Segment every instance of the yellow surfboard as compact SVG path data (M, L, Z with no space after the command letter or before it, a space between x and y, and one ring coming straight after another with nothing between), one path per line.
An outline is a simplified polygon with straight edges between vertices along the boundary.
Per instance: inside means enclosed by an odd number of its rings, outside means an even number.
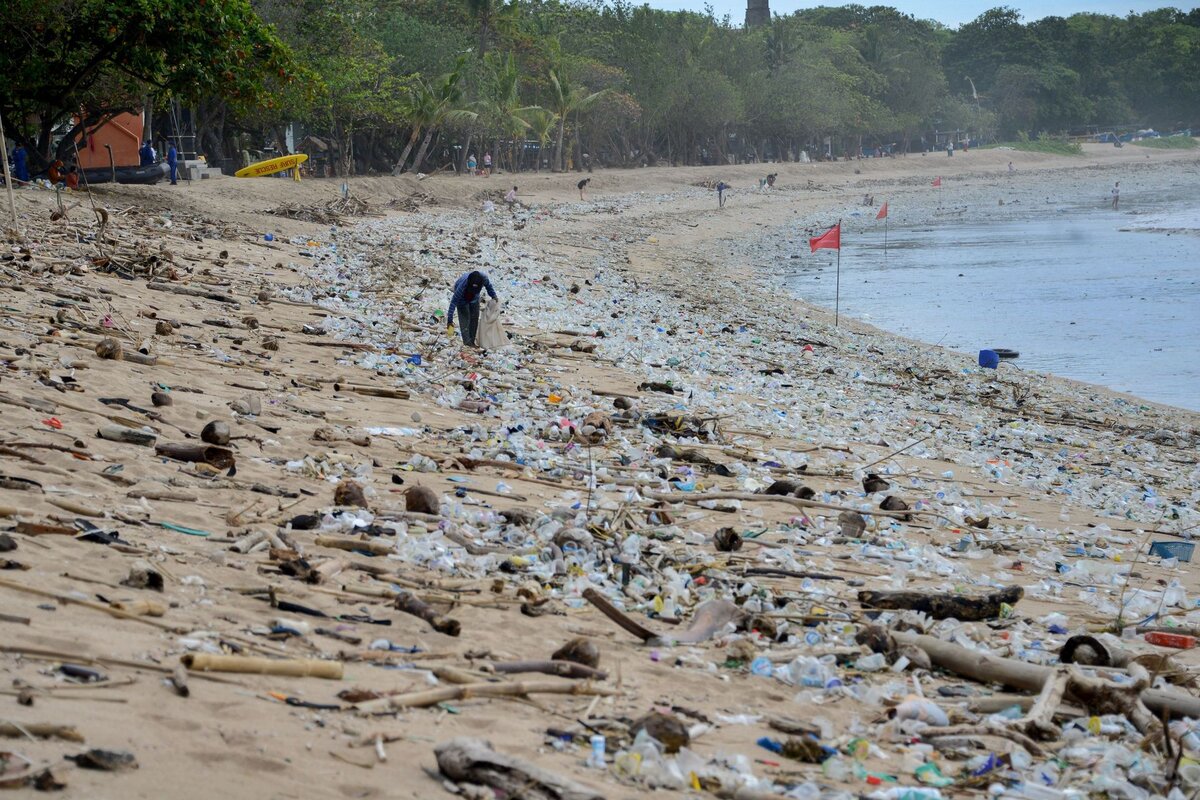
M273 158L256 163L238 170L234 176L239 178L266 176L297 167L308 159L308 155L302 153Z

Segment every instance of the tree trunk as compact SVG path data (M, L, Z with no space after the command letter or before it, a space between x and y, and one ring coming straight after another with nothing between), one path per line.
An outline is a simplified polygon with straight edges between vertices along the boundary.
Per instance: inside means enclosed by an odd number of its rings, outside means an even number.
M416 156L414 160L412 171L419 172L427 152L429 144L434 134L434 130L431 126L426 132Z
M474 137L474 128L469 128L467 134L464 146L459 158L458 169L459 174L466 172L467 166L467 161L469 157L471 144Z
M556 166L555 171L565 171L565 162L563 148L565 129L565 118L560 118L556 142L555 158Z
M399 174L405 172L405 167L408 157L420 135L420 127L414 126L408 141L397 162L393 170L393 174Z
M153 104L150 98L146 97L143 104L143 123L142 141L153 141Z

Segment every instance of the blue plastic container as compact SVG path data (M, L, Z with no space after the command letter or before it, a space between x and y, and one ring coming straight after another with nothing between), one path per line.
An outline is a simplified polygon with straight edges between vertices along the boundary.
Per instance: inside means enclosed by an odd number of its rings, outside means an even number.
M1194 542L1158 541L1151 544L1149 554L1165 558L1174 558L1183 564L1191 561L1195 546Z
M979 350L979 365L984 368L991 369L997 369L1000 362L1000 356L994 351L989 349Z

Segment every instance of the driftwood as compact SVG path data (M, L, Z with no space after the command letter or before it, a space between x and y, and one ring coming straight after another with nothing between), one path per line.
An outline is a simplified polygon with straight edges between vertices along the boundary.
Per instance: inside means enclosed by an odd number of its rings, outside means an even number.
M389 541L353 539L323 536L317 536L314 542L316 546L326 547L340 550L365 552L374 555L386 555L396 551L395 544Z
M172 443L161 443L154 446L157 455L181 461L195 463L205 463L217 469L227 469L234 466L235 461L232 451L222 447L204 444Z
M556 660L547 661L525 661L492 663L488 665L491 670L497 673L505 674L528 673L533 672L573 679L604 680L609 676L607 672L581 664L568 661Z
M438 745L434 750L440 771L453 781L488 786L501 797L521 798L525 800L603 800L603 795L583 785L549 772L530 762L495 751L488 742L476 738L459 737Z
M105 613L115 617L141 623L179 634L186 633L188 629L174 626L149 618L132 614L110 606L96 602L78 599L72 596L38 589L0 578L0 587L36 596L49 598L65 605L74 605Z
M439 703L476 698L501 697L516 697L534 694L552 694L613 696L616 690L585 683L550 681L531 681L512 683L478 683L441 687L433 689L390 696L360 703L355 706L360 712L370 714L385 713L406 708L428 707Z
M85 741L83 736L74 726L45 723L15 723L7 721L0 721L0 737L16 738L28 735L43 738L54 738L77 742Z
M582 597L594 606L617 625L646 643L659 635L644 627L614 606L602 595L593 588L588 588L582 593Z
M438 632L455 637L459 636L461 629L460 623L456 620L440 615L431 607L409 592L400 592L394 601L395 609L410 614L426 621Z
M616 624L648 644L693 644L706 641L722 631L730 623L740 624L746 617L746 613L728 600L709 600L697 607L688 628L677 634L661 635L645 627L614 606L602 595L592 587L583 592L582 597L589 602Z
M1023 597L1024 591L1020 586L1012 586L1001 591L980 597L974 597L928 592L906 591L883 591L867 590L858 592L858 600L865 608L899 610L912 610L928 614L931 618L940 620L950 618L962 621L980 621L1000 617L1002 604L1013 605Z
M232 305L236 307L240 305L236 299L228 294L210 290L193 288L189 286L156 282L148 282L146 288L156 291L168 292L176 294L204 298Z
M989 736L1008 739L1022 746L1033 756L1038 757L1044 755L1044 749L1036 742L1015 727L994 723L982 723L978 725L959 725L939 727L928 727L921 729L920 737L926 740L945 737L970 737Z
M1026 691L1041 691L1055 671L1050 667L985 654L928 636L910 632L892 631L891 636L897 644L915 646L926 652L935 666L963 677L985 683L995 683ZM1146 688L1140 692L1140 700L1153 715L1169 714L1174 717L1200 718L1200 699L1184 693L1168 689ZM1073 688L1068 690L1068 697L1074 697L1079 704L1099 701L1106 695L1120 695L1128 700L1129 695L1122 693L1130 687L1102 681L1103 687L1092 694L1092 687L1083 684L1085 696L1075 696ZM1127 708L1110 713L1125 713L1136 726L1133 709ZM1072 687L1076 686L1076 678L1072 676Z

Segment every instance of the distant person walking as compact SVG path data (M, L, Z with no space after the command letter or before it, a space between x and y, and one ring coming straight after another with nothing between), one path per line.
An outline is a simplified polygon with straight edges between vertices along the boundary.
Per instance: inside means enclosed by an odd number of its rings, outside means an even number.
M484 156L483 164L485 177L486 176L490 177L492 170L492 157L489 151Z
M581 201L584 200L584 193L585 189L590 182L591 178L584 178L577 183L577 187L579 191Z
M459 277L454 286L447 316L447 335L453 338L455 314L457 312L461 337L465 346L474 347L479 325L480 303L484 290L493 300L497 300L497 295L487 275L479 271L473 271Z
M1118 180L1111 191L1111 207L1113 211L1118 210L1120 191L1120 184Z
M719 181L715 187L718 195L719 208L723 209L725 202L724 192L730 188L730 187L722 181Z
M28 183L30 179L28 167L28 155L25 149L21 144L17 144L12 153L12 174L15 179L24 183Z
M178 169L178 153L174 143L169 143L167 153L167 161L170 172L170 185L177 185Z
M475 175L477 166L477 161L475 156L473 153L468 156L467 165L468 171L471 176Z

